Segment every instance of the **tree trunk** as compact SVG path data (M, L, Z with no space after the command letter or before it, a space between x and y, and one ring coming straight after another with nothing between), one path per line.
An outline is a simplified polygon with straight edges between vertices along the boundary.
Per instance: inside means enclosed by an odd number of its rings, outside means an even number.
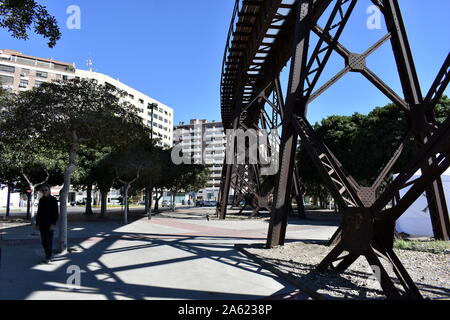
M150 200L149 201L149 218L151 221L152 215L152 207L153 191L153 186L150 190L149 195Z
M29 185L29 187L31 191L31 204L30 202L31 207L30 214L30 218L33 226L34 224L35 226L35 211L34 204L36 196L35 194L35 190L36 184L33 184L29 178L26 174L22 172L22 175L25 179ZM36 185L41 185L47 182L49 178L49 174L47 171L47 176L45 180L38 184Z
M31 219L31 193L27 192L27 220L30 221Z
M11 184L8 184L7 187L7 196L6 213L6 217L10 217L10 210L11 194Z
M97 206L100 204L99 191L98 189L95 189L94 194L94 198L93 196L94 201L94 205Z
M144 191L144 196L145 210L145 214L148 215L149 213L149 195L150 191L148 187L146 187Z
M87 187L87 191L86 189L87 194L86 207L85 211L85 215L94 215L93 211L92 210L92 194L93 186L92 184L88 184Z
M305 219L306 217L306 213L303 198L303 196L299 196L297 202L297 208L298 214L301 219Z
M100 214L101 218L105 218L106 217L107 209L107 202L108 192L106 191L101 191L100 189L101 197L101 212Z
M178 193L174 192L172 194L172 200L173 198L172 203L172 212L175 212L175 204L176 194Z
M152 186L148 186L145 190L145 212L147 215L149 220L151 220L151 216L152 212L151 208L152 200L152 192L153 188Z
M128 184L127 183L124 187L124 224L128 224L128 213L129 209L128 204L128 193L130 185Z
M35 205L34 207L36 197L35 190L35 186L33 185L30 186L31 192L31 201L30 206L31 204L30 216L33 227L35 224Z
M78 138L77 137L76 132L72 132L73 138L71 149L69 155L69 164L64 173L64 183L63 187L60 192L60 206L59 229L58 249L59 253L65 253L68 248L67 223L67 209L68 197L70 190L71 180L73 172L77 169L77 155L79 148Z
M155 213L159 213L159 206L158 201L159 203L158 193L158 189L156 188L155 192L156 194L154 207L154 211Z

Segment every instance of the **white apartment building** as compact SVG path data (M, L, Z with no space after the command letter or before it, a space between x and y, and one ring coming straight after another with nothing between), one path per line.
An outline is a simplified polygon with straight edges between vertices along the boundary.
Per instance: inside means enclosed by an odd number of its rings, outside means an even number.
M218 200L218 195L221 181L222 169L225 160L226 138L225 132L222 123L212 121L192 119L189 124L181 123L174 128L175 134L174 144L181 144L184 155L190 156L193 163L205 165L211 172L206 188L198 192L196 196L197 200Z
M127 101L137 107L139 111L139 116L143 119L144 123L153 129L154 134L154 138L158 138L161 140L160 145L162 147L171 148L173 145L173 128L174 110L162 103L142 93L111 77L97 72L76 69L75 75L80 78L93 79L97 80L99 84L110 86L125 92L128 94Z
M69 80L77 77L79 78L96 79L98 83L112 86L128 93L127 100L139 109L139 113L144 123L153 129L154 137L161 139L160 146L162 147L171 148L173 144L173 129L174 110L162 103L134 89L119 81L101 73L76 69L75 64L67 63L25 55L17 51L4 49L0 51L0 84L3 88L13 92L18 92L28 90L38 86L44 82L60 80Z
M75 64L62 62L26 55L14 50L4 49L0 51L0 86L8 91L17 93L17 92L29 90L42 84L42 83L60 80L69 80L75 78L80 78L95 79L101 84L113 86L118 89L128 93L127 101L135 105L140 110L139 114L145 124L152 128L154 134L154 138L160 138L159 146L169 148L173 147L173 128L174 110L162 103L134 89L119 81L101 73L76 69ZM69 202L85 199L85 193L72 192L69 196ZM0 192L0 206L6 205L6 200L5 192ZM20 199L14 194L11 201L13 206L17 206ZM113 190L110 196L113 201L117 196ZM56 193L58 188L54 188Z

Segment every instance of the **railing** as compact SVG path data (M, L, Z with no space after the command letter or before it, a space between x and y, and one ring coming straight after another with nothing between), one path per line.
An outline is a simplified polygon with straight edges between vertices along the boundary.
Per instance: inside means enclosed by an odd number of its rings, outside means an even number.
M227 60L227 55L231 46L232 37L235 30L235 25L236 17L237 17L240 10L239 8L239 4L241 0L236 0L232 19L229 30L227 38L227 40L224 55L222 67L221 84L221 93L222 95L222 91L223 85L222 87L226 64Z

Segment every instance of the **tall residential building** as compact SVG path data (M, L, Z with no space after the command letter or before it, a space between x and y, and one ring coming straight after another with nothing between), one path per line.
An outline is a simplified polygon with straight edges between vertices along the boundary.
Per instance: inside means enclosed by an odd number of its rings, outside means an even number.
M82 78L93 79L97 80L99 84L107 85L126 92L128 95L126 99L138 108L140 117L142 118L145 124L152 128L155 138L160 138L161 142L159 146L169 148L173 147L173 132L174 110L162 103L144 94L109 76L95 72L76 69L76 77Z
M76 70L74 64L66 63L25 55L19 52L11 50L0 50L0 84L3 88L15 92L24 91L34 87L38 87L41 83L56 80L65 80L74 78Z
M144 123L153 129L154 137L158 137L161 141L160 146L170 148L173 144L173 128L174 110L169 107L113 78L103 74L91 71L87 71L76 69L75 64L66 63L32 56L25 55L16 51L3 49L5 50L0 50L0 84L3 88L13 92L18 92L37 87L44 82L49 82L59 80L69 80L77 77L79 78L96 79L98 83L112 86L128 93L127 101L131 102L139 109L139 113Z
M200 164L204 164L211 172L206 188L197 192L197 200L217 200L220 186L222 170L225 158L226 140L226 135L222 123L212 121L192 119L189 124L181 123L174 127L174 144L182 144L183 155L191 157L193 163Z

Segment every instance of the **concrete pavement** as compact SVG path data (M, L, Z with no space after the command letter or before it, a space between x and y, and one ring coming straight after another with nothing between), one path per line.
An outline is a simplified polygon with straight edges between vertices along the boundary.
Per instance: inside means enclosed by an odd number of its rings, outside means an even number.
M210 299L236 300L293 297L306 298L297 292L296 288L261 267L234 249L235 243L256 243L265 242L269 222L260 220L206 221L207 208L194 208L170 214L173 218L162 215L151 220L144 218L125 226L119 222L107 221L70 223L69 245L77 249L76 253L56 256L52 265L39 265L42 252L39 239L30 227L22 224L5 224L1 226L0 299L62 299L66 300L93 299ZM336 227L313 221L304 223L294 221L288 228L287 236L289 240L301 239L326 240L332 235ZM80 286L67 285L68 279L71 284L76 283L77 270L81 271Z

